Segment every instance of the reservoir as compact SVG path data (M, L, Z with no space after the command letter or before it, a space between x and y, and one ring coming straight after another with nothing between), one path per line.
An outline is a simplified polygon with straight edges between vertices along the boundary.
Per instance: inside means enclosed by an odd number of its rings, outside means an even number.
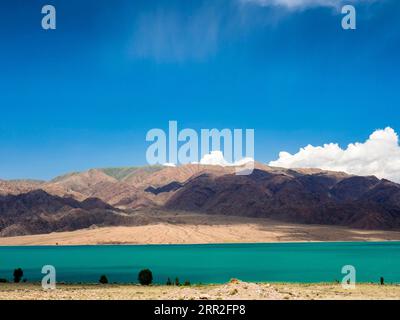
M97 283L101 275L105 274L110 282L127 283L137 283L137 273L146 267L152 271L155 283L164 284L169 277L173 282L177 276L182 284L186 279L193 284L200 283L226 283L233 277L244 281L263 282L297 282L308 283L341 281L344 275L341 271L343 266L350 265L355 266L357 282L378 282L380 277L384 277L386 283L400 283L400 242L312 242L308 243L269 243L182 245L125 245L71 246L20 246L0 247L0 278L11 279L14 268L22 268L26 281L40 281L43 276L40 271L44 265L53 265L56 269L57 282L68 282Z

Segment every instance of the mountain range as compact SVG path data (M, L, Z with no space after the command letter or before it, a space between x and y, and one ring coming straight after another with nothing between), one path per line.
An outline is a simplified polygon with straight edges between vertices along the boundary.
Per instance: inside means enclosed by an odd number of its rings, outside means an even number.
M63 175L48 181L24 180L0 180L0 236L11 236L76 230L91 227L122 225L134 225L142 222L137 219L135 212L166 211L184 211L231 216L262 217L282 221L309 224L339 225L363 229L400 229L400 185L390 181L372 176L355 176L340 172L327 171L318 169L287 169L267 166L256 162L253 174L245 176L235 174L235 167L190 164L174 167L157 166L95 169Z

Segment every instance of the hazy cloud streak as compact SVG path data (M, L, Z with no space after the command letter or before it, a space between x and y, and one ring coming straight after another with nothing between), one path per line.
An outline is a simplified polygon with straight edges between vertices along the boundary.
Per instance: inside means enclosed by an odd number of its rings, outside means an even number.
M188 60L201 60L215 53L217 49L221 25L221 16L214 8L205 6L196 10L190 15L185 15L181 12L168 8L160 8L154 11L144 13L138 18L132 42L132 52L135 57L140 58L150 58L160 62L182 62Z
M266 7L270 6L271 7L284 7L290 9L303 9L315 7L324 7L339 8L346 4L351 4L372 2L377 0L238 0L244 3L251 3Z

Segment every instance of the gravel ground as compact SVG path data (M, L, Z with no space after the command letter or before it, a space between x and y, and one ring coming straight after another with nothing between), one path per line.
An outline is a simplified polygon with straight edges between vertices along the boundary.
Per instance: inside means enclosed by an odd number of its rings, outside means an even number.
M185 299L223 300L232 299L248 299L252 300L265 299L271 300L282 299L394 299L400 300L400 285L357 284L355 289L343 289L340 284L295 284L275 283L271 284L263 283L248 283L237 280L233 280L227 284L217 285L167 286L118 285L114 284L104 285L97 284L89 285L58 285L55 290L43 290L39 284L0 284L0 300L30 299L37 300L42 299L73 300L126 299L130 300L149 299L174 299L178 300Z

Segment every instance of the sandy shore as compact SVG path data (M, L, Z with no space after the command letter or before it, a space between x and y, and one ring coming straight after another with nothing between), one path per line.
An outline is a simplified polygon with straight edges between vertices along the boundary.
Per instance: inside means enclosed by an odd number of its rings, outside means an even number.
M331 299L400 299L400 285L357 284L355 289L343 289L340 284L265 284L250 283L235 281L221 285L185 286L150 286L146 287L137 285L60 285L54 290L44 291L39 284L0 284L0 300L30 299L39 300L37 299L78 300L82 299L89 300L101 300L118 299L129 300L152 299L184 300L200 299L205 300L236 299L265 300L288 300Z
M0 245L74 245L115 244L173 244L224 243L276 242L319 241L373 241L400 240L400 232L389 231L360 230L331 226L291 224L264 219L188 214L155 215L152 219L146 218L153 222L143 225L84 229L71 232L62 232L47 234L0 238Z

